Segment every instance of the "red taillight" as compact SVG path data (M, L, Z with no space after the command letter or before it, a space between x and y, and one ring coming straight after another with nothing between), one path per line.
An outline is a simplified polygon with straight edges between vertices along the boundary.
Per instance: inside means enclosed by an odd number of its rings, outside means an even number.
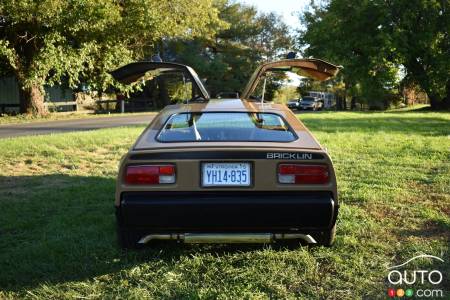
M134 166L128 166L126 170L125 179L126 184L168 184L175 183L175 167L172 165L138 165Z
M279 183L290 184L325 184L329 182L329 173L327 165L311 165L289 164L280 164L278 168L278 179Z

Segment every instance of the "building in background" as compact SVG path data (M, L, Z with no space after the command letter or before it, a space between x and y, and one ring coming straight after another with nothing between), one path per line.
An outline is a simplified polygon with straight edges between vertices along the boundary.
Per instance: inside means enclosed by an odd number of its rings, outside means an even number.
M336 106L336 97L334 93L325 92L315 91L310 91L306 93L309 95L308 96L316 97L317 98L321 99L323 102L323 108L332 108Z
M45 102L50 111L67 111L76 110L75 94L73 90L62 85L56 85L54 86L45 86ZM18 82L14 76L0 77L0 113L18 113L20 109L20 92Z

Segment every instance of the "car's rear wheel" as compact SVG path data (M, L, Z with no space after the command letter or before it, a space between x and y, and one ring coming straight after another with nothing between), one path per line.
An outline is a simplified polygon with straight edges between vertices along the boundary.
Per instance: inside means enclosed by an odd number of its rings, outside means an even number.
M116 228L117 232L117 238L119 246L124 249L137 249L142 247L142 245L137 243L141 237L139 233L135 230L121 226L118 223Z
M336 234L336 224L334 224L334 226L329 230L320 232L316 235L314 237L318 245L327 247L331 247L334 243Z

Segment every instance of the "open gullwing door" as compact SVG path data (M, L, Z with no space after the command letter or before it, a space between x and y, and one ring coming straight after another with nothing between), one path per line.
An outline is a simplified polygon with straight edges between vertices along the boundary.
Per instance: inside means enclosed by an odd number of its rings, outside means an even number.
M243 92L242 98L247 99L249 98L257 86L260 80L264 78L265 74L269 72L291 72L301 76L312 78L320 81L324 81L336 76L339 71L342 67L341 66L337 66L323 60L312 58L308 58L306 59L287 59L263 64L256 69Z

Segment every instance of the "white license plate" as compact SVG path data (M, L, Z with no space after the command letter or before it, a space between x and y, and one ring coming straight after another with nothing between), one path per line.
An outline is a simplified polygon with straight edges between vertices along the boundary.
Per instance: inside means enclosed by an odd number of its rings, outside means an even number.
M251 172L250 163L202 163L202 186L251 186Z

